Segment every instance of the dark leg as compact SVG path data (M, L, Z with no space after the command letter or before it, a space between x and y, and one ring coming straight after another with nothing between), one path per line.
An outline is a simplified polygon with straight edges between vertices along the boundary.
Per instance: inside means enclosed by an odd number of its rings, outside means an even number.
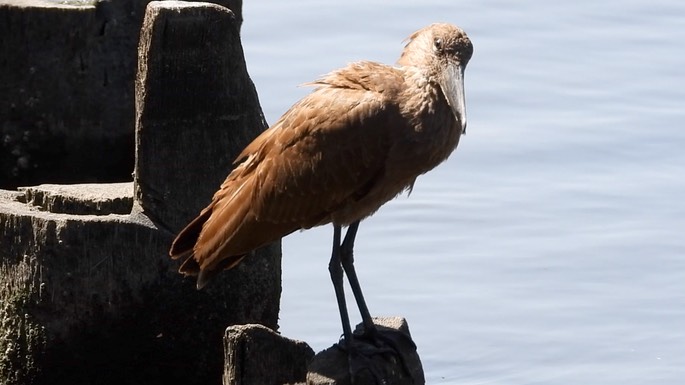
M343 282L343 271L340 256L340 251L341 227L334 224L334 232L332 254L329 264L329 271L334 288L342 324L345 343L351 344L352 338L351 328L345 298Z
M378 379L382 378L376 369L369 364L370 360L362 355L359 355L353 339L345 298L343 276L343 268L341 262L341 251L343 248L340 241L341 237L341 227L334 224L334 232L332 254L329 264L329 271L335 292L342 324L344 340L339 346L347 352L349 362L350 380L354 384L356 373L363 368L370 370L374 377ZM348 230L343 244L347 244L350 234L350 230ZM354 226L351 238L353 243L354 236L357 226ZM356 361L361 360L361 362Z
M382 376L373 365L371 359L358 350L365 345L358 346L357 342L353 338L345 298L343 276L344 273L341 256L347 254L351 254L355 236L359 223L357 222L348 228L345 238L341 245L341 226L334 225L333 247L332 254L329 264L329 269L335 292L343 328L344 339L339 345L347 354L349 362L350 380L354 384L356 375L360 370L365 369L369 370L376 379L382 383ZM359 306L361 300L360 310L363 312L365 326L368 318L371 328L375 328L365 304L354 271L352 270L356 287L352 286L355 297Z
M372 319L364 298L354 266L354 260L353 251L355 238L359 225L359 221L356 221L349 226L340 248L340 261L348 278L352 290L361 315L363 324L365 329L365 333L371 334L375 334L376 328L372 321Z
M363 338L375 345L375 349L364 349L371 353L393 353L397 355L406 374L411 377L411 372L400 352L402 351L399 347L403 341L408 342L415 348L415 345L409 336L399 331L379 331L373 321L365 301L357 275L354 266L354 258L353 251L355 238L359 225L359 220L349 225L344 239L340 247L340 251L339 258L352 290L361 315L364 328Z

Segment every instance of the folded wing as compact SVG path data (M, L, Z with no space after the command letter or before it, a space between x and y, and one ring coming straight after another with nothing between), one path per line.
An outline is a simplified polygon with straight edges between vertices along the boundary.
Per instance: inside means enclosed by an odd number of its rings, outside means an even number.
M402 122L398 107L389 102L393 87L401 73L392 67L367 62L353 64L314 83L320 87L293 106L279 121L248 145L238 158L241 162L227 178L207 208L178 235L169 253L175 258L187 258L181 269L184 274L199 275L198 287L203 286L216 272L236 266L247 253L294 231L330 222L332 214L361 199L371 190L385 171L388 151L392 145L392 129ZM370 73L368 66L377 66Z

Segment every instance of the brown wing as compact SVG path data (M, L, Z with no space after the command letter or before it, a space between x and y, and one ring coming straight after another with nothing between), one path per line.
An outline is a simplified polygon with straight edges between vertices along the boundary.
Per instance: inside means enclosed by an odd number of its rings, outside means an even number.
M316 83L321 86L294 106L273 126L252 142L237 159L244 160L228 177L214 197L212 202L175 240L170 253L175 258L190 255L180 270L188 274L199 274L198 287L204 285L206 279L221 269L233 267L250 251L273 241L296 230L330 222L332 213L363 197L385 169L386 157L391 145L392 128L400 119L398 107L388 102L388 94L401 75L397 69L375 64L373 79L366 75L372 63L358 63L330 75ZM192 242L194 246L191 253L187 248Z

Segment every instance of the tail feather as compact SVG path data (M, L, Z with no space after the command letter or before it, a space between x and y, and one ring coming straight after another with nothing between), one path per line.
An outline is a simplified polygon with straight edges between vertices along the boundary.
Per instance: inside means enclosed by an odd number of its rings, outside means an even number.
M197 268L197 289L199 290L205 287L215 276L221 272L232 268L241 262L246 255L244 253L243 255L233 256L223 260L216 266L209 268L201 269L195 260L192 257L188 260L192 260L191 265L194 264ZM186 261L185 265L190 261Z
M204 224L209 218L212 212L212 204L206 208L191 222L183 229L179 233L172 243L169 253L172 259L186 258L192 256L194 247L202 230Z
M204 288L218 273L222 271L223 270L217 269L212 269L214 270L207 269L203 269L205 270L200 270L197 278L197 282L196 284L197 290L200 290Z
M191 253L185 260L183 264L179 267L179 272L187 276L198 276L201 270L199 263L195 260L194 254Z
M247 234L242 234L243 227L250 212L250 201L253 189L245 187L244 182L255 181L251 178L243 181L231 179L231 175L212 199L212 203L181 231L173 242L169 251L172 259L186 258L178 271L184 275L197 276L197 288L201 289L214 277L223 270L232 268L241 262L248 252L260 246L270 239L263 240L252 236L256 233L248 230ZM253 216L246 222L252 224L254 220ZM241 232L241 236L235 237L237 232Z

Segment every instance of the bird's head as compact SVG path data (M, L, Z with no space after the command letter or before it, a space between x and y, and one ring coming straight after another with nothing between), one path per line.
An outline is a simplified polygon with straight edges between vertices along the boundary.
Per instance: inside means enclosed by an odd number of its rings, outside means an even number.
M440 87L456 118L461 125L463 134L466 129L466 116L464 86L464 70L473 53L473 45L464 31L454 25L442 23L436 23L415 32L407 39L407 43L398 62L399 65L417 67L426 72Z

